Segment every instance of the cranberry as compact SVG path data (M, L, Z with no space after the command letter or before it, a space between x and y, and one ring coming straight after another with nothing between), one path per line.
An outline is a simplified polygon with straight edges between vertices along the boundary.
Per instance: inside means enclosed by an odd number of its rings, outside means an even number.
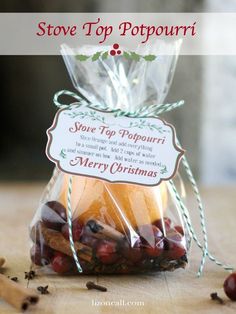
M30 230L30 237L33 242L39 244L44 242L42 233L41 232L41 222L37 222Z
M56 201L50 201L43 205L43 206L41 210L41 218L46 227L59 231L61 229L62 225L64 225L67 219L66 210L64 206L60 203Z
M233 273L229 275L224 282L224 285L223 285L225 293L231 300L236 301L236 273Z
M150 244L148 245L154 246L156 242L156 239L162 238L163 235L160 229L154 225L147 224L139 227L139 231L138 229L141 239L142 243L145 245Z
M184 231L182 226L178 225L173 228L182 235L184 236Z
M80 238L82 234L83 228L82 224L77 219L72 222L72 229L73 239L74 241L78 241ZM62 227L61 231L64 237L68 240L69 240L69 227L67 223Z
M40 245L42 246L35 244L37 245L33 245L30 251L31 258L32 262L36 265L43 266L50 264L50 261L53 255L53 250L47 246L45 245Z
M154 222L154 225L160 229L163 233L168 232L166 231L170 230L171 226L172 223L170 218L166 217L162 218L164 219L160 219Z
M164 249L164 242L163 237L162 239L158 239L160 240L156 242L155 246L148 246L145 248L145 252L151 257L157 257L161 255L163 253Z
M145 253L146 253L151 257L156 257L160 256L163 252L164 248L164 242L163 235L160 229L154 225L144 225L139 227L139 231L144 249Z
M119 44L115 43L113 46L114 49L118 49L119 48Z
M166 245L166 254L169 259L174 260L178 259L185 255L186 253L185 245L184 241L184 237L178 232L174 229L170 229L167 233L165 241Z
M73 260L72 262L71 258L64 254L60 252L56 252L55 256L53 257L51 265L52 265L52 269L56 272L62 274L68 272L72 269L73 265Z
M111 264L117 261L118 257L117 250L117 246L116 242L109 240L101 240L97 246L96 253L97 258L104 264Z
M126 241L125 241L123 246L122 249L122 253L125 258L134 263L135 263L141 260L143 255L142 250L142 244L140 239L137 239L133 246L129 246L131 245Z

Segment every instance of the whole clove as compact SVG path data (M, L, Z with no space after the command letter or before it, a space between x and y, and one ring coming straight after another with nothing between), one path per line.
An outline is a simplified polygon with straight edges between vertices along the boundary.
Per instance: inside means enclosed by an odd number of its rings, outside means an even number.
M18 277L12 277L8 276L7 278L11 279L13 281L18 282Z
M211 298L213 301L217 301L218 303L223 305L224 303L223 299L219 297L217 293L215 292L210 294Z
M88 290L94 289L97 290L104 292L108 291L107 290L107 288L103 286L98 285L93 282L90 281L86 283L86 286Z
M35 271L32 270L28 272L25 272L25 279L31 280L35 278L36 274Z
M48 285L44 286L41 286L37 287L37 290L43 295L49 294L48 287Z

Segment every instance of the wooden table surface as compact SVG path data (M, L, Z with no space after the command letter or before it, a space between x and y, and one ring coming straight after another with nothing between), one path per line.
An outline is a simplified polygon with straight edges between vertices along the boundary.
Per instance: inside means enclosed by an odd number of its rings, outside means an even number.
M41 296L40 303L28 313L54 313L59 314L66 313L70 314L79 313L83 314L90 313L158 313L162 314L169 313L208 313L236 313L236 303L227 300L222 289L222 285L227 273L222 269L211 262L207 262L204 273L200 279L195 276L200 260L200 252L194 244L191 250L189 267L185 270L180 270L170 273L150 274L146 275L98 276L76 276L72 277L52 276L40 276L29 282L29 287L35 288L40 285L49 285L50 294ZM28 226L32 218L44 186L43 184L25 183L18 184L2 183L0 187L0 256L4 256L7 260L5 274L18 277L21 284L28 285L23 274L30 268ZM201 189L205 205L210 249L220 260L236 265L236 187L230 187ZM88 291L85 286L88 280L96 281L108 288L108 292L104 293L93 290ZM210 293L215 291L226 300L225 305L220 305L210 300ZM10 306L0 299L0 314L18 313ZM198 215L194 207L191 214L196 225L198 221Z

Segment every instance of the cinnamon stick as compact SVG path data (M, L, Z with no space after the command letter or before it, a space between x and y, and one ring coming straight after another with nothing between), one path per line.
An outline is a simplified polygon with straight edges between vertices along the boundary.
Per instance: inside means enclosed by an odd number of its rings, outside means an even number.
M39 297L33 292L29 289L25 288L12 280L1 274L0 275L0 297L13 306L18 310L24 311L25 310L30 306L28 305L33 305L37 303L39 299Z
M121 241L125 238L124 234L113 228L109 225L105 224L98 220L92 219L87 222L87 225L93 233L95 237L101 238L101 236L110 238L116 241Z
M69 256L73 257L73 254L70 246L70 242L64 238L64 237L60 232L47 228L41 223L41 230L45 243L50 247L55 250L63 253ZM92 258L92 248L83 244L78 242L74 242L75 249L78 256L79 257L84 260L90 262Z

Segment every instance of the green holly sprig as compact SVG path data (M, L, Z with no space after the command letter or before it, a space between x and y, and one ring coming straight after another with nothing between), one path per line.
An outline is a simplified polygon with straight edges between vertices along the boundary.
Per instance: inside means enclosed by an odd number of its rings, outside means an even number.
M91 55L78 54L74 57L79 61L86 61L90 59L93 62L97 60L101 57L102 60L104 60L108 58L109 57L114 57L108 52L110 51L99 51ZM141 55L135 52L131 51L122 51L124 52L120 55L122 56L128 60L139 61L143 59L148 62L153 61L158 57L156 56L151 54L147 55Z

